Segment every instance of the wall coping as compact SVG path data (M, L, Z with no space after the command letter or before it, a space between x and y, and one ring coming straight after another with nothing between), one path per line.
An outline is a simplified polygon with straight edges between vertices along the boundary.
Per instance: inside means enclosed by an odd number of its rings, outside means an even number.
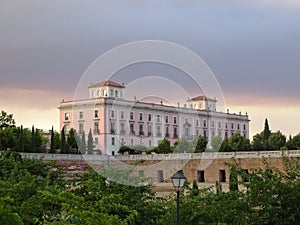
M121 161L156 160L185 160L200 159L204 160L223 159L229 159L233 158L237 159L262 158L280 158L284 155L288 157L300 157L300 150L288 150L286 151L260 151L238 152L214 152L192 153L158 154L150 154L148 155L144 154L140 155L118 155L112 156L104 155L100 155L62 154L31 153L20 153L22 157L26 157L32 159L41 159L45 161L112 161L116 160Z

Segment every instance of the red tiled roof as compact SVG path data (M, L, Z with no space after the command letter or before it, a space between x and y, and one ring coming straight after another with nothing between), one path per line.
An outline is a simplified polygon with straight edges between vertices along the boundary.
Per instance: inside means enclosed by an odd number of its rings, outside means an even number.
M105 80L107 81L103 81L99 83L93 84L90 85L89 88L94 87L100 87L109 86L121 88L125 88L126 87L122 84L120 84L110 80Z
M218 100L211 98L207 97L203 95L199 96L198 96L188 100L189 101L198 101L202 100L215 101L215 102Z

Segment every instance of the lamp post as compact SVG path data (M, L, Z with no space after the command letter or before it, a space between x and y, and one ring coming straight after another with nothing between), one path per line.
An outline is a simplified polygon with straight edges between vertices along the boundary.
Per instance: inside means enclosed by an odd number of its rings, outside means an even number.
M179 225L180 225L180 192L184 184L186 179L185 175L184 175L182 170L181 170L177 172L170 178L172 179L172 183L175 189L176 189L177 195L177 220L176 224Z

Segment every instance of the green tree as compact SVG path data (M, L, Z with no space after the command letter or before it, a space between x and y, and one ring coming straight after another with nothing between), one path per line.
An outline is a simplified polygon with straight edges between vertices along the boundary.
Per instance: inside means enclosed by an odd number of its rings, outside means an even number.
M85 133L83 130L81 138L81 144L80 142L81 146L80 148L81 154L85 154L86 152L86 142L85 137Z
M204 152L206 149L208 142L206 138L200 135L200 137L199 135L196 139L196 142L197 140L195 148L193 148L194 152L197 153Z
M229 144L229 139L227 138L225 138L222 142L221 146L219 151L222 152L229 152L233 151L230 145Z
M68 135L67 136L67 143L70 149L70 153L76 153L77 155L78 151L78 147L77 140L78 140L77 136L78 136L76 132L73 128L71 128Z
M54 134L54 130L52 125L51 133L50 148L50 152L48 153L54 154L55 152L55 148L54 137L55 139Z
M172 151L170 144L170 141L168 139L164 138L163 140L159 141L158 147L157 148L157 152L155 153L168 154L166 153L171 153Z
M221 137L219 136L214 136L211 140L211 144L213 151L219 151L221 147L222 143L223 142Z
M264 139L263 135L264 136L263 132L259 133L258 133L255 135L253 137L252 143L251 143L253 150L258 151L266 150L265 149Z
M176 142L174 144L174 151L172 152L177 153L189 152L190 151L189 146L189 142L186 140L188 139L182 138L180 139Z
M33 124L31 134L31 152L35 153L36 151L35 136L35 129Z
M269 140L271 133L271 129L270 131L269 126L267 118L266 117L265 122L263 134L263 138L264 150L270 150L269 141Z
M93 154L94 147L93 144L93 138L92 133L90 128L88 135L88 142L87 143L88 147L87 145L88 150L88 154Z
M24 142L24 133L22 124L20 128L19 139L19 150L20 152L24 152L25 151Z
M270 146L272 150L280 150L284 145L285 147L286 139L285 135L283 135L280 131L276 131L278 132L272 133L271 134L269 138L269 146Z
M251 147L250 140L241 135L239 134L241 133L235 133L235 134L231 136L228 140L228 144L230 148L234 151L247 151L251 150Z
M2 129L8 127L14 127L15 125L15 120L13 118L13 114L9 114L6 112L2 110L1 109L0 120L0 129Z
M294 136L292 140L292 143L295 147L295 149L300 149L300 134L298 134Z
M63 127L61 131L61 136L60 149L60 153L62 154L66 154L66 150L67 152L66 147L67 147L66 144L65 128L66 127Z

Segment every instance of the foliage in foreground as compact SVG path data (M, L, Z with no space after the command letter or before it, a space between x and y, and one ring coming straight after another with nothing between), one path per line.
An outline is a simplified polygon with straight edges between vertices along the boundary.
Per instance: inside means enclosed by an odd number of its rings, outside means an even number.
M44 224L118 224L122 225L133 224L145 225L156 224L175 224L176 214L175 194L165 198L158 198L152 191L150 186L131 186L117 183L100 175L94 171L90 170L70 180L63 180L61 167L54 163L45 163L40 160L33 160L22 158L16 153L9 151L1 152L0 161L0 220L3 225L15 224L19 225ZM195 181L192 189L187 185L181 193L181 224L185 225L220 224L298 224L300 220L300 165L298 159L290 159L282 157L285 168L283 172L276 168L270 167L266 159L264 162L265 168L252 170L247 173L233 160L229 165L230 169L230 192L217 192L212 188L198 190ZM136 179L129 176L130 171L108 168L106 175L113 176L118 176L122 175L123 179Z

